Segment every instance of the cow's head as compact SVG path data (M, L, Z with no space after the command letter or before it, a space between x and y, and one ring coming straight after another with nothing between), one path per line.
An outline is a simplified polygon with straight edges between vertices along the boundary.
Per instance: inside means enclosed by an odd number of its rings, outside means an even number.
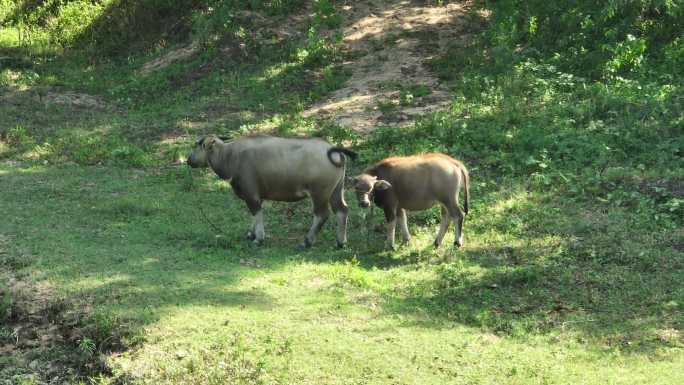
M217 136L213 135L208 135L201 138L196 142L195 146L192 151L189 155L187 159L187 163L190 167L195 168L204 168L209 166L207 159L209 154L213 151L214 147L217 143L221 143L221 141Z
M380 180L375 176L367 174L362 174L352 178L353 187L357 197L359 206L365 208L370 207L372 198L375 191L382 191L391 188L391 184L384 180Z

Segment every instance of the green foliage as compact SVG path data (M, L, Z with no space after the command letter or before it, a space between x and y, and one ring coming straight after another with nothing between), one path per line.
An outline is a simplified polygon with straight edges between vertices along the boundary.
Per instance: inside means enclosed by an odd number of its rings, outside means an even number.
M75 1L65 3L59 8L59 13L56 17L52 18L47 21L47 29L49 30L52 40L63 46L69 46L83 35L88 27L94 20L101 15L103 4L93 3L86 1Z
M4 322L12 316L12 312L13 300L8 288L2 283L0 283L0 324ZM0 327L0 341L2 341L10 336L10 331Z
M312 23L315 28L325 27L333 29L340 27L343 18L337 13L332 0L314 0L313 3L314 17Z
M95 133L91 134L77 134L65 133L57 137L53 144L48 143L43 145L47 151L47 158L57 161L61 158L81 164L91 164L106 163L121 164L134 167L149 164L149 154L142 149L130 143L119 136Z
M491 9L491 26L486 34L494 49L492 53L498 56L513 58L523 55L549 59L562 70L595 78L605 75L647 71L654 64L648 60L660 61L663 55L663 48L671 45L681 37L681 32L684 28L684 9L679 2L666 0L646 0L624 1L615 0L599 2L588 0L564 2L506 0L497 2L481 1L481 5Z
M95 342L91 339L87 337L82 337L78 342L78 348L81 353L82 354L86 356L92 356L95 352L96 346Z
M0 0L0 26L2 26L6 23L8 18L14 13L18 2L13 0Z
M301 7L303 2L299 0L264 1L258 0L248 1L184 0L167 1L155 0L134 1L116 0L97 1L89 0L54 0L25 2L19 5L4 0L0 5L0 22L17 26L26 26L47 32L45 39L65 47L87 48L98 55L109 56L127 55L138 50L154 49L165 46L170 42L184 41L192 31L198 39L205 42L218 40L227 34L234 34L242 28L245 12L257 12L269 15L285 15ZM322 11L320 22L330 24L334 19L327 1L318 6Z
M10 146L19 149L27 150L33 148L36 144L35 140L27 130L24 126L18 125L0 133L0 140L4 141Z
M269 1L253 0L248 2L240 1L207 0L203 6L193 11L192 18L192 28L195 38L207 45L216 44L225 40L227 35L241 44L247 44L249 49L253 51L253 45L258 43L254 37L260 32L254 29L254 24L260 20L262 14L273 16L283 16L293 12L303 6L304 2L300 0Z
M10 154L22 154L26 159L43 160L48 162L59 163L69 161L86 165L101 164L106 163L138 167L151 164L152 160L148 151L131 143L119 135L96 133L76 133L68 131L63 131L46 141L40 143L22 126L18 126L5 132L0 138L4 141L8 142L11 150Z

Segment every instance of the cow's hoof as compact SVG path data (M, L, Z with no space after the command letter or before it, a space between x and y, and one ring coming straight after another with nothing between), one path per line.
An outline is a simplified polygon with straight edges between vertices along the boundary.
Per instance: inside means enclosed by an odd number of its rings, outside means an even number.
M258 239L254 238L252 241L252 243L253 245L259 247L257 246L262 246L264 243L264 239Z
M338 243L336 245L337 249L342 249L346 248L347 244L347 243L336 242Z
M256 240L256 236L252 231L248 231L246 235L246 239L250 241L254 241Z
M463 242L462 240L458 240L454 242L454 246L455 248L459 248L463 246Z
M439 242L435 241L433 243L433 247L435 248L439 248L440 244Z

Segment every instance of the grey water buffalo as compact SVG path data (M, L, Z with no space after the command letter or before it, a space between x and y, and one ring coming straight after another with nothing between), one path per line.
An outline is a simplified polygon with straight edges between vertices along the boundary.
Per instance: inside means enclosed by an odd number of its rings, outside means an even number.
M396 221L398 217L403 237L406 242L411 239L407 224L406 210L414 211L431 208L437 203L441 204L441 226L434 242L435 248L440 245L451 221L455 221L455 246L463 246L463 221L469 205L469 174L465 166L459 161L447 155L438 153L431 153L405 157L393 157L387 158L369 167L361 174L352 179L360 207L370 207L371 200L384 210L388 226L387 242L390 247L394 247ZM464 185L464 206L463 210L458 206L460 188Z
M313 223L304 240L303 247L308 247L313 244L316 236L329 216L331 205L337 217L337 244L339 248L346 244L346 230L348 210L343 194L346 157L355 158L357 154L347 149L333 146L324 140L315 138L282 138L266 136L245 137L229 142L225 142L217 136L209 135L199 139L187 160L187 164L192 167L209 167L221 178L229 181L235 194L245 202L252 216L252 225L247 237L258 244L264 240L265 234L262 210L262 202L266 200L292 202L301 200L309 196L313 202L314 219Z

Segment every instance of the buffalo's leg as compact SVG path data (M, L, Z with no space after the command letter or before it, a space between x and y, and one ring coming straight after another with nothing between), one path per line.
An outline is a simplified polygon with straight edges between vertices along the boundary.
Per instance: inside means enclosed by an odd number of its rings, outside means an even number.
M343 187L344 185L344 178L342 178L331 195L330 202L332 208L335 213L337 220L336 235L337 245L340 249L345 246L347 242L347 229L348 207L344 199Z
M256 239L255 230L256 224L256 220L255 216L252 216L251 224L250 228L247 233L247 236L246 236L249 241L253 241Z
M248 233L247 237L251 240L256 244L261 244L264 240L265 236L265 232L263 218L263 211L261 206L261 202L257 200L248 200L246 202L249 210L252 215L252 222L251 229Z
M406 243L410 242L411 238L407 223L407 214L405 209L399 209L398 212L398 217L400 229L401 230L404 241Z
M441 219L440 228L436 237L433 243L434 247L439 247L441 244L450 224L450 216L448 211L443 205L441 208Z
M314 199L314 214L313 221L312 225L305 238L304 242L303 247L306 248L310 247L314 243L316 236L329 217L330 212L329 207L329 203L327 199Z

